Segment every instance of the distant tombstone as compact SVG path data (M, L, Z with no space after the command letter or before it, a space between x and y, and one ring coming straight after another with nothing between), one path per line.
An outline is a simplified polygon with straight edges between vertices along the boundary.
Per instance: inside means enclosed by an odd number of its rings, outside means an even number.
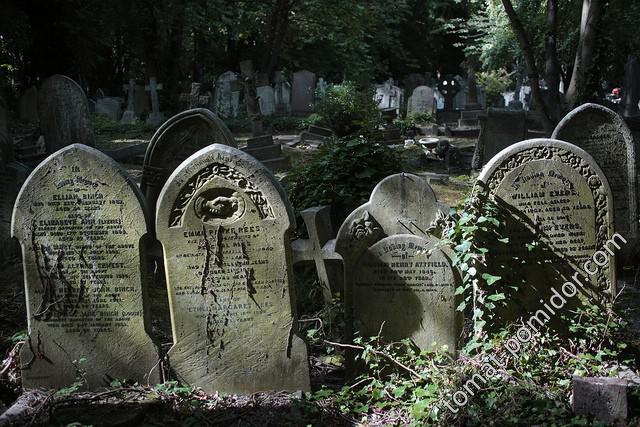
M594 104L585 104L570 112L558 125L552 134L552 138L569 142L581 148L590 154L604 173L611 188L614 198L616 232L620 233L627 238L638 239L637 175L636 164L636 154L633 137L629 128L623 119L613 111L605 107Z
M135 123L137 119L136 115L135 104L135 91L136 85L134 79L130 79L128 84L123 86L124 91L127 95L127 106L123 114L121 119L121 123L126 124L131 124Z
M468 102L468 96L469 86L467 80L457 74L454 79L458 86L458 91L454 97L453 104L453 108L456 110L464 110Z
M314 98L314 91L316 84L316 75L310 71L302 70L293 74L293 76L291 110L293 114L305 115L312 113L312 106Z
M164 114L160 111L159 98L158 91L163 89L163 85L157 82L157 77L149 77L149 85L145 85L145 91L148 91L150 95L151 105L152 110L147 120L147 124L156 125L160 124L164 119Z
M65 146L76 143L92 146L95 139L88 108L87 99L83 90L76 82L66 76L54 75L44 81L38 92L38 113L41 129L44 136L47 149L47 153L52 153Z
M436 109L439 110L444 110L445 106L445 101L444 97L441 92L437 89L435 89L434 92L434 96L436 100Z
M180 95L180 101L189 109L193 109L201 107L206 105L209 101L209 97L206 95L201 95L201 83L193 82L189 93L183 94Z
M417 86L414 90L409 102L407 111L410 113L416 112L419 113L434 113L435 109L435 99L433 89L427 86Z
M217 143L235 146L235 141L231 133L224 123L213 113L207 109L193 109L178 114L167 121L156 131L147 148L143 164L143 173L141 183L141 187L148 205L152 208L156 206L156 202L161 189L168 178L180 163L202 148Z
M276 114L284 115L291 113L291 86L289 82L285 79L282 72L276 72L274 80L275 84L274 93L274 98Z
M214 110L218 116L225 118L234 117L237 113L239 101L239 90L235 91L237 94L236 107L234 108L233 90L234 86L233 83L238 81L237 74L231 71L227 71L218 77L215 82L213 105L214 105Z
M444 111L452 111L455 109L455 105L454 101L456 96L461 90L460 83L453 75L448 75L438 83L438 90L442 95L444 99Z
M324 99L328 85L324 78L320 77L318 80L316 88L316 96L317 100Z
M107 385L114 379L154 383L158 381L158 353L146 331L141 272L140 241L147 231L141 195L124 170L108 157L97 150L80 144L73 144L56 152L39 165L29 177L19 193L13 213L12 234L21 243L25 278L29 337L21 352L22 381L25 388L58 388L70 386L81 375L89 389L95 389Z
M438 202L434 192L424 179L415 175L403 173L390 176L382 180L374 189L368 202L355 209L345 220L337 233L335 249L344 259L345 313L347 323L347 337L353 333L356 298L361 295L356 287L361 277L358 268L362 256L377 243L390 236L411 234L421 239L431 239L429 230L437 217L447 212L447 208ZM375 256L378 246L370 256ZM376 275L371 272L367 275Z
M145 85L135 85L134 92L134 110L138 115L143 114L148 114L151 110L150 101L148 96L145 92Z
M199 151L181 164L164 186L158 202L156 225L158 239L163 243L173 330L173 345L168 354L172 370L181 382L201 388L208 393L249 393L272 390L309 390L309 370L306 345L297 333L289 237L295 222L293 210L276 178L262 165L250 156L232 147L215 144Z
M2 184L0 187L0 264L14 261L13 256L18 254L17 246L11 238L11 220L13 209L19 190L30 172L28 167L18 162L4 163L0 162L0 181Z
M122 108L121 106L123 101L122 98L114 97L102 97L96 101L96 114L106 117L114 121L120 121L122 114Z
M424 75L417 73L411 73L404 78L403 83L404 89L406 94L412 94L417 87L422 86L428 86L428 82Z
M451 261L444 252L436 247L439 240L433 237L426 238L413 235L400 234L387 237L372 245L359 260L355 269L353 295L355 328L364 337L376 336L381 333L382 338L388 342L397 342L409 337L420 349L433 350L446 346L453 351L460 332L460 315L456 313L455 280Z
M640 116L640 110L638 104L640 100L640 64L635 56L630 55L627 63L625 67L625 72L623 90L623 115L626 117L635 117Z
M496 311L497 318L512 321L522 317L528 319L528 314L545 308L542 304L550 302L557 310L564 309L568 313L581 301L577 295L583 295L595 303L611 301L615 288L615 256L596 267L593 261L597 251L612 250L606 243L613 234L613 204L612 195L604 174L590 155L576 145L553 139L535 139L521 142L505 148L486 165L479 177L480 188L484 188L487 197L497 205L495 216L500 222L496 233L509 238L506 243L492 239L488 242L479 242L488 248L486 261L489 274L502 278L495 285L506 303L507 307ZM539 318L549 320L549 325L555 329L562 324L562 319L552 312ZM559 308L559 297L552 299L554 291L568 296ZM570 280L576 290L564 285Z
M472 163L474 169L480 169L486 164L498 153L505 148L515 143L526 139L527 130L526 116L524 110L516 111L511 111L489 108L486 114L478 116L481 128L474 154Z
M38 110L38 106L37 89L35 86L31 86L23 93L18 102L18 107L17 105L19 119L33 123L39 123Z
M275 114L275 106L274 89L270 86L261 86L256 88L258 99L259 97L259 103L262 116L269 116Z
M397 114L398 113L400 106L403 101L403 97L402 90L398 86L394 85L393 79L389 79L383 84L376 87L375 99L379 109L395 109Z

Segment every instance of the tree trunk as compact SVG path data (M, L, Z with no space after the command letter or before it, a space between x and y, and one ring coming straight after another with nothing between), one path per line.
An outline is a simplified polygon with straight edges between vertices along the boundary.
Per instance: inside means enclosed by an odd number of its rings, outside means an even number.
M540 85L540 79L538 69L535 62L535 59L531 45L524 28L516 13L510 0L502 0L502 3L508 16L512 28L517 37L520 47L523 51L525 60L528 70L528 76L531 87L533 100L535 107L541 114L545 131L551 133L553 124L549 116L548 110L543 100Z
M558 7L557 0L548 0L547 5L547 27L545 37L545 78L549 89L548 104L550 117L553 122L559 122L561 113L561 103L559 90L560 86L560 66L557 53L557 13Z
M269 27L268 34L269 34L266 47L261 63L260 71L264 73L271 78L277 65L280 53L284 43L288 29L289 21L289 13L294 2L291 0L275 0L268 22Z
M580 29L580 36L576 53L572 75L566 95L567 104L571 109L575 106L583 96L588 82L588 76L592 67L598 29L602 14L602 0L583 0L581 24Z

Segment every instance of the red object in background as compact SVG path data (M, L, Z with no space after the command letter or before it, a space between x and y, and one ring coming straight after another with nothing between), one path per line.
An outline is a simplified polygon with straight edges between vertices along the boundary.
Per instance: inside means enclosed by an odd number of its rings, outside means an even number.
M617 96L615 97L619 97L620 96L621 88L614 88L612 91L612 95Z

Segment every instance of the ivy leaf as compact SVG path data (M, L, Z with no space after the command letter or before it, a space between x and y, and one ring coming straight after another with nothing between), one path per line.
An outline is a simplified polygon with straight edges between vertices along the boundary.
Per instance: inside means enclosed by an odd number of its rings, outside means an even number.
M499 294L494 294L487 297L488 300L492 301L496 301L505 300L506 298L504 294L505 293L497 293Z
M467 252L471 247L471 241L467 240L465 240L465 241L455 247L455 251L460 252Z
M501 279L501 276L494 276L490 274L486 273L483 273L481 277L486 281L488 285L491 285Z
M466 304L464 301L460 303L456 309L456 311L462 311L466 308Z

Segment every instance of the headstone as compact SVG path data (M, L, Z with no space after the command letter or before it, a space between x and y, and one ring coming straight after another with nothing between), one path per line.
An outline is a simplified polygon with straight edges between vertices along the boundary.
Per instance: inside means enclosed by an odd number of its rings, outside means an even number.
M283 72L276 72L274 80L275 84L274 95L275 106L276 114L285 115L291 113L291 86L289 82L284 78Z
M427 86L419 86L415 88L408 104L408 113L418 112L419 113L424 112L433 114L435 111L435 99L433 90Z
M605 107L594 104L585 104L570 112L558 125L552 134L552 138L569 142L581 148L591 155L604 173L611 188L614 198L616 232L620 233L627 239L638 239L637 175L636 166L636 154L634 140L630 130L623 119L613 111Z
M460 331L460 316L456 312L455 281L451 261L442 250L436 247L440 240L433 237L426 238L413 235L402 234L387 237L372 245L357 261L354 274L353 303L355 329L364 337L376 336L379 332L386 342L396 342L409 338L421 349L435 350L445 346L454 351Z
M436 99L436 106L437 110L444 110L445 106L445 99L443 94L437 89L434 90L434 95Z
M448 75L438 83L438 90L442 95L444 99L444 111L454 111L455 107L454 102L455 97L461 91L460 83L453 75Z
M389 109L394 109L398 114L400 106L403 101L403 95L402 91L398 86L394 85L393 79L390 79L383 84L376 87L375 99L378 105L378 108L382 110Z
M615 287L615 251L610 261L594 269L593 257L599 251L609 247L606 242L614 233L612 195L604 174L591 156L580 148L566 142L550 139L534 139L517 143L501 151L485 166L479 177L480 188L484 188L487 197L497 205L495 216L500 222L495 233L509 238L507 243L499 242L494 238L488 242L479 242L488 248L486 266L491 275L501 277L500 282L494 284L502 294L507 307L496 311L494 322L513 321L519 318L527 319L553 297L553 290L568 296L562 305L556 297L552 302L556 309L569 312L579 304L580 298L568 297L571 293L588 297L594 304L611 301ZM545 314L550 326L555 329L567 327L553 311ZM573 282L573 289L564 285L569 281Z
M289 165L288 158L284 156L283 157L281 144L274 141L272 135L260 135L262 136L252 137L247 139L247 145L241 150L258 160L271 171L280 171L288 169Z
M478 116L481 128L472 163L474 169L480 169L486 164L498 153L505 148L515 143L526 139L527 131L526 116L524 110L516 111L511 111L489 108L485 116L482 114Z
M312 113L312 106L314 98L314 91L316 84L316 75L310 71L302 70L293 74L293 76L291 110L293 114L304 115Z
M17 247L16 242L11 239L11 218L15 201L20 190L30 171L28 167L18 162L4 163L0 162L0 181L2 184L0 187L0 265L6 262L11 262L15 261L14 256L19 254Z
M238 393L246 394L270 390L309 390L309 368L305 343L297 334L294 291L289 238L295 219L285 194L275 177L250 156L232 147L216 144L200 150L180 165L165 185L159 199L156 220L157 237L163 243L173 330L173 345L168 354L172 370L181 382L202 388L205 392Z
M623 90L623 115L626 117L633 117L640 116L640 110L638 104L640 100L640 64L634 55L630 55L627 63L625 67L625 72Z
M328 85L324 78L320 77L318 80L316 88L316 98L319 100L324 99Z
M233 71L228 71L223 73L216 79L213 103L214 105L214 110L218 116L224 118L235 117L237 113L239 101L239 90L233 91L234 85L232 84L238 80L236 75ZM235 102L236 106L234 108L234 92L236 98Z
M259 76L259 74L255 72L252 60L245 60L240 62L241 75L244 92L245 105L248 116L251 122L252 130L252 137L264 136L264 124L263 117L260 110L260 105L257 91L256 80Z
M201 87L201 83L193 82L191 85L190 93L180 95L180 101L185 104L187 109L193 109L201 107L206 105L209 101L209 97L205 95L200 95Z
M358 267L364 254L377 243L390 236L401 235L414 235L422 239L430 239L429 229L438 216L442 215L449 210L437 201L435 193L423 178L410 174L403 173L390 176L382 180L374 189L368 202L354 210L343 222L337 234L334 250L344 258L344 286L346 329L346 337L353 335L355 299L359 292L355 285L359 279Z
M404 78L403 83L405 93L409 94L413 93L416 88L420 86L428 86L427 79L422 74L416 73L411 73Z
M146 93L144 85L135 85L134 92L134 110L138 115L147 114L151 111L151 109L149 97Z
M126 124L134 124L137 120L135 108L135 91L136 85L134 79L130 79L128 85L123 85L123 89L127 94L127 106L125 110L121 119L121 123Z
M38 114L48 153L52 153L65 146L76 143L81 143L90 146L94 145L94 135L85 94L81 87L70 78L60 75L53 75L44 82L38 91Z
M624 379L612 377L584 377L574 376L572 382L572 409L575 415L590 416L604 423L613 424L617 421L620 422L628 419L633 402L632 393L632 388L628 381Z
M123 101L122 98L114 97L102 97L96 101L96 114L106 117L114 121L120 121L122 114L122 110L121 106Z
M468 92L469 88L468 83L463 77L457 75L453 77L456 83L458 90L453 99L453 110L463 110L468 102Z
M38 106L37 89L35 86L31 86L26 90L20 98L18 102L18 117L22 120L27 121L33 123L39 123L38 110Z
M12 234L21 242L25 279L29 337L21 352L22 381L25 388L58 388L70 386L81 375L89 389L93 389L107 385L114 379L128 379L144 383L158 381L158 353L146 331L141 271L140 241L147 231L141 194L128 175L109 157L92 148L73 143L50 156L33 171L20 191L13 211Z
M143 174L141 182L141 188L144 194L148 206L152 207L156 206L157 197L167 179L180 163L202 148L215 143L236 146L235 141L231 133L223 122L213 113L206 109L193 109L178 114L167 121L156 131L147 148L143 164Z
M269 116L275 114L275 106L274 89L270 86L261 86L256 88L257 94L259 101L260 109L262 116Z
M164 114L160 111L158 91L163 89L163 85L161 83L157 83L156 77L149 77L149 85L145 85L145 91L149 91L150 95L152 110L147 120L147 124L156 125L160 124L164 119Z

